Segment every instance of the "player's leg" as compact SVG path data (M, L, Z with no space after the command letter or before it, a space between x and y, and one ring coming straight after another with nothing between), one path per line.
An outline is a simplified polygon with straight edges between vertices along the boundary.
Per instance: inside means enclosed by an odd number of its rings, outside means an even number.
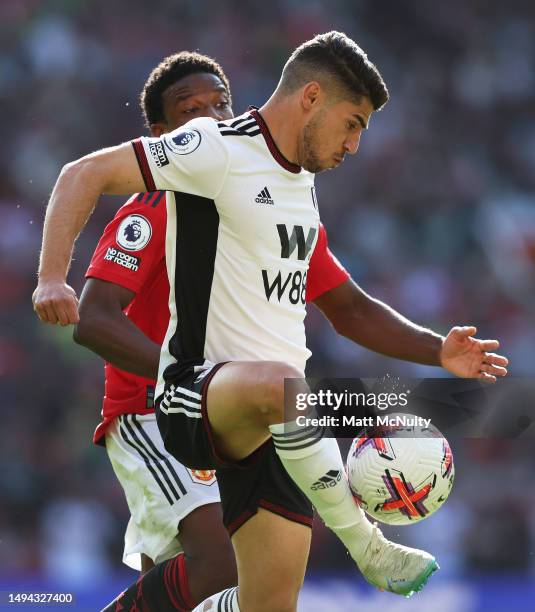
M287 558L291 560L290 567L285 568L285 576L281 579L275 571L262 571L275 561L277 552L272 554L271 547L282 538L286 542L293 542L293 548L299 551L299 546L309 540L312 525L313 513L310 502L289 476L282 465L270 439L251 458L246 467L242 466L221 469L217 471L222 503L224 524L233 538L233 544L240 547L240 589L245 588L241 598L252 599L251 592L260 601L258 589L266 590L271 595L262 598L269 610L269 603L276 609L292 603L296 598L302 579L299 572L294 573L294 561L292 545ZM239 610L237 593L235 589L229 589L209 598L212 603L205 602L204 606L218 610L219 601L223 609L235 612ZM259 542L263 542L260 553L255 550ZM291 528L291 522L295 523L296 528ZM255 586L253 590L245 585ZM277 601L273 600L276 592ZM267 560L262 559L265 553Z
M299 373L292 367L282 363L270 362L232 362L222 366L212 375L205 390L205 409L216 454L222 459L238 461L247 457L271 435L281 461L291 478L310 500L325 523L340 538L367 579L377 586L405 595L421 588L431 573L438 567L433 557L423 551L405 548L383 539L381 532L368 521L363 512L354 501L347 480L337 441L324 436L323 428L298 428L295 422L296 415L294 402L284 402L284 378L299 378ZM299 392L308 392L304 382ZM328 481L328 486L321 485Z
M156 610L163 612L174 610L191 610L198 602L203 601L206 597L227 587L237 584L237 575L235 558L229 535L223 527L220 504L210 504L195 509L180 522L180 543L185 551L175 557L153 566L115 600L105 608L106 612L118 610L143 609Z
M199 612L215 611L221 609L241 610L245 612L295 612L297 604L298 595L303 583L311 540L311 529L307 527L260 508L256 514L251 518L233 535L232 542L235 550L239 574L238 607L234 602L231 608L218 606L219 602L229 605L235 593L231 590L210 597L194 609Z
M154 567L154 563L152 559L145 554L143 552L141 555L141 573L143 574L149 571Z
M208 595L236 583L235 559L229 536L222 524L219 491L213 472L189 471L165 450L153 415L124 415L116 420L107 433L106 445L113 468L124 490L132 516L125 537L125 563L146 573L154 563L172 559L160 577L153 573L148 580L143 580L143 593L151 599L156 588L161 590L164 601L168 592L187 609ZM137 588L131 596L137 596ZM139 567L140 551L142 555Z
M180 535L177 539L176 547L183 549L184 562L187 574L187 589L191 595L190 599L197 602L202 600L207 596L223 588L237 584L237 574L235 557L230 538L223 526L221 506L218 502L196 508L180 522L178 528ZM141 570L143 574L151 570L155 565L152 559L145 554L141 554Z
M203 600L209 595L237 584L237 576L236 561L232 544L228 533L223 524L221 506L219 503L202 506L196 509L183 519L180 525L180 539L184 552L186 572L191 601L196 603Z
M299 378L300 374L295 368L280 362L240 362L236 361L223 364L210 379L206 392L206 410L216 451L222 459L229 459L234 462L246 458L271 437L270 425L284 421L284 378Z

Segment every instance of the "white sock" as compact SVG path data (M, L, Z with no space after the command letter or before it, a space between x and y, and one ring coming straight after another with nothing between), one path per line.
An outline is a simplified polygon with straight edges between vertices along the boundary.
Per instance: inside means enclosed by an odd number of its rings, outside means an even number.
M232 587L214 595L210 596L197 606L196 606L192 612L241 612L238 603L238 587Z
M296 484L310 500L325 523L345 545L353 559L358 562L362 557L371 537L372 525L354 499L350 490L343 462L336 439L323 437L324 429L319 427L300 427L294 422L271 425L270 429L277 454L288 473Z

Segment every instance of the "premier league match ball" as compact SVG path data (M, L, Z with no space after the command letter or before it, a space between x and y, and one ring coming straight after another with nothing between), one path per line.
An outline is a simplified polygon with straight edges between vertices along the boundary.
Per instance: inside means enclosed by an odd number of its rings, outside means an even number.
M454 466L452 453L448 442L432 424L424 428L404 425L383 427L366 433L385 437L369 437L363 433L353 440L347 459L347 473L351 489L356 500L366 513L378 521L394 525L405 525L418 522L428 517L439 509L449 496L454 480ZM389 415L408 417L413 415Z

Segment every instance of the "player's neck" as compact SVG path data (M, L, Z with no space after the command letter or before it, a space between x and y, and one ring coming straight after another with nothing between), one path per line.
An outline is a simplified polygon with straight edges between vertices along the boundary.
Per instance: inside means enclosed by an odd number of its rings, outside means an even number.
M299 165L298 152L298 140L301 127L299 122L295 120L295 112L290 98L274 95L258 110L268 127L272 138L282 155L289 161L295 164Z

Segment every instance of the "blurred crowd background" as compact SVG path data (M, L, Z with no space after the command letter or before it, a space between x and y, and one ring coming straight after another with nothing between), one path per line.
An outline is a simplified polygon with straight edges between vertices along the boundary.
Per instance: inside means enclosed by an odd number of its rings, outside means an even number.
M104 376L100 360L71 341L71 331L40 325L31 308L44 210L48 196L63 164L97 148L127 140L144 133L137 96L151 69L165 56L182 49L197 49L220 60L231 81L236 115L250 104L260 105L274 88L284 61L295 46L319 32L338 28L355 38L381 70L392 96L388 106L373 118L356 158L316 179L320 210L334 252L365 289L416 321L444 333L454 324L477 323L480 336L500 338L513 376L533 376L535 336L535 5L527 0L505 3L497 0L434 2L279 0L162 0L152 5L140 0L2 0L0 7L0 119L3 145L0 149L0 388L0 588L42 580L87 590L114 577L120 590L134 576L121 569L122 539L128 517L126 503L103 450L90 444L99 415ZM451 498L436 516L418 526L388 531L388 535L436 553L443 568L434 588L433 610L478 611L481 594L473 585L488 580L494 602L523 596L517 585L533 584L535 568L535 448L524 440L457 440L453 445L458 477ZM307 320L311 349L310 374L336 376L439 376L439 370L385 359L338 338L313 306ZM123 200L108 198L100 204L79 241L69 280L78 291L98 236ZM320 526L315 532L310 575L342 575L352 567L336 541ZM319 591L302 610L336 611L341 599L319 606Z

